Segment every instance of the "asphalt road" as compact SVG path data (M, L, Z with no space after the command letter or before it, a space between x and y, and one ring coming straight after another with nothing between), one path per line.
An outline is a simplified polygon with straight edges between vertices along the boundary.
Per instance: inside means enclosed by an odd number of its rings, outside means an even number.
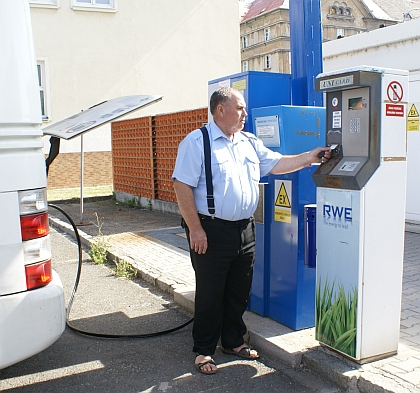
M83 336L67 328L61 338L53 345L38 355L0 371L0 388L1 392L34 393L58 392L63 393L87 392L98 393L116 392L122 393L157 392L234 392L339 393L338 389L322 381L306 369L294 370L263 354L259 361L246 361L221 353L219 347L213 357L220 368L216 375L206 376L198 373L193 367L194 357L192 351L191 324L177 332L145 339L105 339ZM189 320L191 316L172 302L171 298L158 292L147 283L117 278L110 267L94 265L84 252L82 275L70 317L71 323L78 328L94 332L110 334L145 334L175 327ZM77 265L77 246L66 237L52 230L53 263L63 282L66 295L66 305L73 288Z

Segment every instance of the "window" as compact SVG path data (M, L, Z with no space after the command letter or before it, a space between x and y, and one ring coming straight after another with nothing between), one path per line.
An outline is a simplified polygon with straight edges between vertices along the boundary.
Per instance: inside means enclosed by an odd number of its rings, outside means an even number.
M118 11L117 2L119 0L71 0L71 8L74 10L91 11L114 12Z
M248 40L247 36L243 36L242 39L242 48L247 48L248 44Z
M47 77L46 78L47 73L46 60L37 61L37 69L38 81L40 93L40 101L42 117L42 121L49 121L49 111L50 113L49 107Z
M29 0L29 3L31 7L48 8L59 8L60 4L60 0Z
M337 28L336 33L337 38L343 38L344 36L344 29L338 29Z
M264 64L264 69L270 69L271 67L271 55L267 55L266 57L265 55Z
M248 61L243 61L242 64L242 72L244 72L248 71L249 67L248 69L249 65L248 67Z
M270 27L268 27L264 29L264 41L269 41L270 39Z
M351 8L347 7L345 3L341 3L345 5L343 6L339 6L336 4L330 7L329 14L329 15L343 17L352 17L352 12Z

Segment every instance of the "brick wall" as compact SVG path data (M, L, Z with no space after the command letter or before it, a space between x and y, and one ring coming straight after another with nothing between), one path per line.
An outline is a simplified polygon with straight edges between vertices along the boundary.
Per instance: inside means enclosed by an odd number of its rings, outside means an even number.
M112 122L111 127L113 175L114 180L113 187L114 191L121 191L130 194L155 199L154 166L152 128L152 117L148 117Z
M48 177L48 188L71 188L80 186L80 153L60 153L50 165ZM109 185L113 183L112 164L112 152L84 152L84 186Z
M173 188L172 174L179 144L186 135L193 130L201 127L207 120L207 107L194 110L129 120L118 121L111 124L114 190L138 196L167 201L177 202Z

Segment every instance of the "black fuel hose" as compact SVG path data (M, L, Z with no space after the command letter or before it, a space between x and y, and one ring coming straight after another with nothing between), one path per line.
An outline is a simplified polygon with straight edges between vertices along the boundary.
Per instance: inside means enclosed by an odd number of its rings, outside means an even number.
M181 325L167 330L143 334L115 334L99 333L82 330L77 328L70 323L70 313L80 280L82 268L82 245L78 229L71 217L61 208L53 204L48 204L48 206L54 208L63 214L67 219L72 227L75 234L78 250L78 265L75 282L67 308L66 315L66 325L72 330L80 334L92 337L113 339L126 338L148 338L162 335L174 332L183 328L190 324L195 319L193 318Z

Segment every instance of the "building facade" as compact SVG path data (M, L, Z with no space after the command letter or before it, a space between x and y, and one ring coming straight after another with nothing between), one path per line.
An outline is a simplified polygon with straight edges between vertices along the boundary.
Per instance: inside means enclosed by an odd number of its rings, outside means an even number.
M240 35L241 53L242 71L254 70L271 72L290 73L290 27L289 18L288 1L280 0L275 1L259 0L255 0L251 5L248 11L242 19L240 26Z
M248 6L248 10L242 18L240 26L242 71L251 70L286 73L290 73L290 41L289 0L256 0ZM345 1L329 0L321 0L322 28L323 43L397 24L420 16L420 0L404 0L397 2L389 0L349 0Z
M163 95L163 100L126 117L130 118L207 107L207 82L223 75L240 72L238 9L237 3L223 0L186 0L181 3L158 0L146 2L135 0L28 0L31 7L32 24L38 67L44 126L54 123L106 100L118 97L137 94ZM111 151L111 128L109 124L84 134L83 149L86 156L84 185L112 184ZM60 153L50 167L49 178L49 187L77 187L79 183L81 139L78 137L70 141L61 141ZM44 137L46 155L49 150L49 138Z

